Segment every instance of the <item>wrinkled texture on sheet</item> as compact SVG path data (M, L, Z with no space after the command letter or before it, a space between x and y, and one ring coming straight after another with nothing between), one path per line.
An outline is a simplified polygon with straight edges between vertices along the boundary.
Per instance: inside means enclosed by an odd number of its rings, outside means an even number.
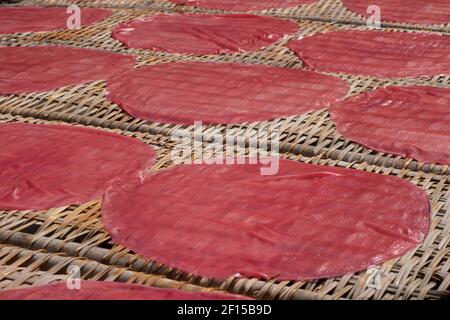
M68 29L68 21L70 27L74 21L71 17L75 14L71 11L68 13L66 7L59 8L23 7L4 7L0 9L0 34L7 34L29 32L33 32L50 31L62 29ZM109 10L96 8L81 8L80 15L80 22L81 26L89 25L109 17L113 13Z
M102 219L114 242L126 246L138 254L194 274L217 278L226 278L233 275L294 280L334 277L363 269L403 255L419 245L428 232L430 224L430 202L425 192L411 183L396 177L386 176L349 169L307 164L286 160L280 160L278 173L274 175L261 175L259 170L267 164L223 165L182 165L147 176L143 184L111 187L105 194L102 212ZM276 169L276 163L272 163L272 169Z
M389 87L355 96L345 100L332 107L332 120L336 124L338 132L347 138L377 151L395 154L429 163L438 163L450 165L450 89L420 86L412 87Z
M287 46L296 53L307 67L321 71L388 78L396 78L411 77L411 78L450 74L450 37L431 34L383 31L353 31L339 31L323 33L290 42Z
M122 107L126 112L135 117L148 120L181 124L192 124L196 121L201 121L205 124L237 123L268 120L279 117L296 115L325 108L347 94L349 87L345 81L335 77L303 70L255 65L192 62L190 63L173 63L161 64L140 68L112 78L108 83L108 99Z
M154 149L135 139L100 130L61 125L45 125L14 123L12 124L0 124L0 210L40 210L82 203L101 198L105 190L112 184L118 182L127 182L141 179L144 173L155 161L155 154Z
M294 22L271 17L243 14L214 15L210 14L177 14L173 15L161 14L139 19L128 21L120 24L113 30L112 37L117 40L123 42L127 47L167 52L199 55L228 53L242 51L256 51L271 45L287 35L294 34L298 29L298 25Z
M62 87L72 85L77 85L98 80L105 80L114 74L123 72L133 67L136 59L130 55L118 54L104 51L58 46L37 46L35 47L0 47L0 94L12 94L48 91Z

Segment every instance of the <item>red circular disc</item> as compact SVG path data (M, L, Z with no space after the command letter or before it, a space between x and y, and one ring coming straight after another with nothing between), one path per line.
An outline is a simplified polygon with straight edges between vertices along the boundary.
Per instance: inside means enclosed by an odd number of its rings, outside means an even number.
M420 77L450 74L450 42L448 37L432 34L379 31L353 31L340 31L323 33L290 42L288 46L301 58L307 67L326 72L340 72L344 73L385 78Z
M390 87L355 96L345 100L332 107L332 119L337 127L337 131L347 138L378 151L391 153L416 159L424 162L439 163L450 165L450 89L419 86L415 87Z
M146 169L152 165L155 159L155 153L153 149L138 140L99 130L61 125L39 125L16 123L12 124L0 124L0 210L38 210L83 203L100 198L110 185L117 182L127 182L133 180L140 179Z
M300 5L309 4L316 2L318 0L248 0L244 1L240 0L169 0L172 2L177 4L193 6L200 8L219 10L240 11L257 11L270 9L285 8L292 8L296 7Z
M447 0L422 0L418 1L404 0L342 0L344 4L348 9L365 17L369 17L373 14L373 10L368 13L368 7L376 5L380 8L381 17L381 21L422 24L446 24L450 23L450 2Z
M80 281L80 289L69 289L66 282L58 282L47 285L36 286L17 289L7 290L0 291L0 300L248 300L249 298L242 296L212 292L191 292L172 289L165 289L150 287L142 285L100 281Z
M98 80L106 80L109 76L126 71L134 66L135 60L134 56L113 53L104 51L57 46L39 46L35 47L0 47L0 94L6 94L36 92L47 91L70 85L76 85Z
M409 182L396 177L384 176L355 170L306 164L287 160L280 160L278 173L274 175L261 175L261 165L184 165L161 171L146 178L142 184L112 187L105 194L102 211L102 219L114 242L125 246L141 255L194 274L217 278L242 275L277 279L302 280L337 276L360 270L403 255L421 243L428 232L430 224L430 204L425 192ZM270 170L276 171L276 162Z
M244 51L256 51L275 43L286 35L293 34L299 29L295 22L269 17L239 14L230 15L192 14L176 14L172 15L160 14L141 19L137 19L120 24L114 29L112 34L113 38L122 42L129 48L135 48L177 53L193 54L197 55L226 53Z
M108 83L107 99L119 105L128 113L138 118L156 121L184 124L192 124L196 121L201 121L205 124L232 123L259 121L273 119L278 117L296 115L325 108L347 94L349 89L348 84L339 78L303 70L254 65L192 62L193 63L171 63L154 65L137 69L112 78Z
M67 22L73 14L68 12L66 7L61 8L21 7L5 7L0 9L0 34L8 34L15 33L49 31L63 29L67 29ZM81 8L80 15L80 22L81 26L89 25L106 18L111 15L111 11L109 10L94 8Z

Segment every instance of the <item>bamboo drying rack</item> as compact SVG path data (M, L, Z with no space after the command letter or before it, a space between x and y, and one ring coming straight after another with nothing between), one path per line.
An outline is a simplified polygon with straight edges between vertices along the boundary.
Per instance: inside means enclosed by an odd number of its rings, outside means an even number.
M73 262L82 266L82 275L87 279L133 282L163 287L171 287L194 291L205 290L218 290L247 295L261 299L437 299L450 297L450 166L420 163L415 160L369 150L338 135L326 109L302 115L244 124L205 126L201 136L195 135L193 127L145 121L131 117L105 99L105 81L96 81L76 86L70 86L42 93L0 96L0 122L57 123L64 125L90 126L133 137L155 147L158 153L158 161L152 170L159 170L173 165L169 154L175 145L172 136L187 136L205 141L231 135L239 147L236 152L242 155L250 155L257 151L250 147L249 138L275 130L280 134L280 157L323 165L345 167L401 177L415 183L427 192L432 203L433 215L432 231L420 247L401 258L384 263L381 289L374 289L367 286L369 270L336 278L302 282L285 281L281 282L252 279L207 279L178 270L138 257L124 247L112 244L101 224L100 213L100 200L81 205L36 212L32 211L0 211L0 289L64 280L65 268ZM70 2L81 5L109 7L114 12L112 16L98 23L75 30L0 35L0 46L63 45L133 54L137 59L137 67L175 61L235 62L293 68L303 68L301 61L285 45L288 38L258 52L197 56L129 49L109 36L116 23L152 14L185 12L200 13L217 12L172 4L161 0L137 0L133 1L103 0L84 2L79 0ZM301 29L293 38L340 29L367 29L361 17L349 13L338 0L320 0L316 4L283 10L268 10L258 13L272 15L296 21ZM348 96L390 85L428 85L450 88L450 75L418 79L383 79L342 74L331 74L347 81L350 86ZM384 30L403 32L431 32L448 36L450 31L446 26L427 26L384 23ZM26 0L13 5L65 6L70 3L62 0Z
M248 11L244 13L270 15L289 18L300 18L315 21L330 22L336 22L348 24L362 25L366 25L366 18L347 9L341 0L319 0L310 4L302 5L296 7L283 9L272 9L257 11ZM59 6L65 6L75 4L80 6L93 7L126 8L142 8L146 9L155 8L161 11L182 12L227 13L243 13L235 11L214 10L198 8L186 5L180 5L172 3L168 0L96 0L92 1L80 0L41 0L37 1L29 0L25 0L20 3L26 5ZM432 25L416 24L387 21L381 21L382 27L395 27L402 28L446 32L450 32L450 25Z

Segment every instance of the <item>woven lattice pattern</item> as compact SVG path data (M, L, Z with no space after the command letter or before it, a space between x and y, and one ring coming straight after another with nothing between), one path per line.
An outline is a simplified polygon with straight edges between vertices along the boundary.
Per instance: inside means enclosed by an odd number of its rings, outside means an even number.
M101 201L43 211L16 211L0 212L0 289L65 280L67 267L72 264L80 265L84 279L121 281L195 291L221 290L267 299L437 299L449 296L450 284L450 167L441 165L420 163L414 160L373 151L347 140L337 133L326 109L306 114L252 123L206 126L201 136L195 136L194 127L145 121L131 117L105 99L105 81L96 81L81 85L65 87L50 92L0 96L0 122L57 123L64 125L91 126L133 137L155 147L158 152L158 159L152 171L174 166L170 154L176 143L171 136L190 136L204 141L221 139L226 132L240 146L235 152L240 155L252 155L257 151L251 148L250 138L263 136L266 132L277 131L281 138L280 157L328 166L344 167L397 176L409 180L426 191L432 204L433 216L432 230L422 245L402 258L387 262L380 267L381 283L377 289L370 286L371 270L332 279L303 282L267 282L256 279L207 279L161 265L157 261L145 260L123 247L111 244L100 218ZM197 56L129 49L110 37L111 31L119 22L163 12L218 12L171 4L161 0L138 0L132 1L112 0L84 1L70 1L79 5L111 7L114 12L112 16L101 22L76 30L0 35L0 46L64 45L133 54L137 59L137 67L167 62L186 61L233 62L267 65L290 68L302 68L302 62L285 46L289 39L342 29L366 29L365 19L350 12L337 0L325 0L291 9L267 10L259 13L295 20L301 29L298 33L258 52ZM450 88L450 75L418 79L385 79L339 74L330 74L346 80L350 84L349 96L391 85L426 85ZM425 26L385 23L386 30L402 32L434 32L448 37L450 30L444 26ZM25 1L15 5L66 6L69 1L59 0Z

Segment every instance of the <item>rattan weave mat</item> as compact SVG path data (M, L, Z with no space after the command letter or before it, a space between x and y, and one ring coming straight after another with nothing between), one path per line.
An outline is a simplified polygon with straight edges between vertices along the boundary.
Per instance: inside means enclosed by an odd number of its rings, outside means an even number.
M175 144L172 136L192 136L197 139L207 140L218 136L231 135L240 146L236 152L241 155L251 155L257 151L248 147L250 139L275 130L281 137L280 151L282 157L324 165L346 167L402 177L411 181L428 192L433 208L432 230L423 244L416 250L401 258L383 264L376 272L381 275L381 282L376 289L369 284L375 270L369 270L333 279L302 282L266 282L255 279L205 279L199 276L185 273L136 256L125 248L109 243L109 237L102 227L99 214L101 204L97 202L40 212L26 211L0 212L0 285L1 289L65 279L66 267L72 263L81 264L84 278L89 279L127 281L165 287L175 287L190 290L218 289L268 299L433 299L448 297L450 285L450 225L448 215L450 208L450 172L448 166L430 165L392 155L375 152L345 139L337 134L326 109L308 114L257 123L205 127L201 136L194 135L194 128L139 120L127 115L116 106L105 100L105 82L99 81L77 86L67 87L43 93L0 96L0 122L54 123L93 126L131 136L157 147L159 157L153 171L173 165L169 153ZM128 49L108 36L114 25L122 21L159 12L193 11L193 9L155 1L89 1L93 4L114 7L115 14L103 22L77 30L20 34L0 36L0 46L65 45L136 54L138 66L173 61L195 61L261 63L280 67L301 68L301 63L285 45L285 40L258 52L199 57ZM291 15L275 14L296 19L301 30L296 36L338 29L367 28L350 20L338 21L335 14L328 20L326 7L337 1L320 1L312 12L303 7L289 10ZM408 85L421 84L450 87L450 75L421 79L379 79L339 74L351 85L350 95L372 90L387 85ZM67 5L62 1L23 1L19 4ZM396 27L398 31L428 32L434 28L416 26L407 30ZM139 9L118 8L139 3Z

